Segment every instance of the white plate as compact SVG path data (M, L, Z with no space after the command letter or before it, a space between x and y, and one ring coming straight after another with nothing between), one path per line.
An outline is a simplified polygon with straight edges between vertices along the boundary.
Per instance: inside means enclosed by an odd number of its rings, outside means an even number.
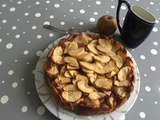
M131 94L127 102L121 106L115 111L109 114L98 115L86 116L81 116L68 111L64 109L56 103L56 101L48 87L45 81L43 71L43 64L46 62L48 53L51 49L53 47L63 38L67 37L67 35L64 36L58 39L52 43L48 45L48 49L47 47L43 52L39 53L40 58L39 59L37 63L36 67L34 71L35 79L35 83L37 91L41 100L47 109L58 118L62 120L125 120L125 114L131 109L135 102L138 96L140 88L140 76L139 72L138 67L134 59L128 51L128 55L130 56L134 63L135 67L135 78L134 89Z

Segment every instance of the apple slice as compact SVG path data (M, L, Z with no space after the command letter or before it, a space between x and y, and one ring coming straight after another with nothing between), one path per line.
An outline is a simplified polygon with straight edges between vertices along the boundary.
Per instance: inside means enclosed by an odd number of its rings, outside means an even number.
M79 81L77 83L78 88L83 92L86 93L92 93L94 91L93 87L89 86L87 82L83 80Z
M73 57L64 57L64 62L69 64L70 65L74 67L79 68L79 65L77 59Z
M112 84L112 80L108 79L104 77L104 78L97 79L95 82L95 85L100 88L105 88L103 89L110 90L111 89L113 85Z
M66 101L71 102L75 102L81 98L82 94L82 92L78 91L64 91L63 93L62 91L62 96Z
M62 47L59 46L57 47L53 50L52 59L55 63L60 64L64 63L62 62L62 58L63 52Z

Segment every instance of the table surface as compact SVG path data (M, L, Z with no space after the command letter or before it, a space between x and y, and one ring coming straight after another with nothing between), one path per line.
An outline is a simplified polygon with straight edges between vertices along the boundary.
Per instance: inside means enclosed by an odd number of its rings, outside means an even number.
M56 118L44 108L36 92L34 84L34 77L32 73L35 67L36 63L38 59L37 55L50 43L54 40L63 35L56 32L45 30L42 27L43 24L51 24L58 27L58 28L65 29L73 28L83 30L81 31L89 30L93 30L95 27L97 19L101 16L105 14L115 16L116 8L118 0L48 0L0 0L0 119L7 120L13 119L14 120L52 120ZM131 53L134 57L139 67L140 72L141 76L141 88L140 93L135 105L127 115L125 120L139 120L143 119L150 120L159 120L160 118L159 109L160 111L160 79L159 75L160 71L160 66L159 62L160 56L159 52L160 47L159 32L159 16L160 0L128 0L132 4L137 4L142 6L152 12L156 17L156 24L151 33L149 37L137 48L131 51ZM121 19L123 18L127 10L124 5L121 9Z

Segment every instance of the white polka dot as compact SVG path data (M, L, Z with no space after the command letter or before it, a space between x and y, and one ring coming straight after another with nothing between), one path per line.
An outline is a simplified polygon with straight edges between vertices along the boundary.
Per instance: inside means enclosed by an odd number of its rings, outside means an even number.
M79 22L79 25L82 25L80 26L84 25L84 22L80 21L82 22Z
M18 28L16 26L12 26L12 30L16 30Z
M101 4L101 1L96 1L96 4L99 5Z
M146 115L144 112L140 112L139 115L141 119L145 119Z
M35 4L38 5L41 3L38 1L36 1Z
M50 22L48 21L44 21L43 25L50 25Z
M154 66L152 66L150 67L151 71L156 71L156 67Z
M3 80L2 83L3 84L6 82Z
M158 46L159 45L157 41L154 41L153 44L154 46Z
M22 1L18 1L17 4L22 4Z
M158 104L158 101L154 101L154 104Z
M126 10L126 6L122 5L121 8L122 10Z
M5 20L2 20L2 23L5 23L3 24L7 23L7 20L3 19Z
M24 78L21 78L21 81L24 81Z
M147 74L144 74L144 77L147 77Z
M54 19L54 15L50 15L50 19Z
M18 84L17 82L13 82L12 85L13 88L15 88L19 85Z
M41 17L41 13L35 13L35 17Z
M30 95L32 93L29 91L27 91L27 95Z
M154 1L153 3L151 0L150 5L154 5Z
M19 20L21 19L17 19L17 22L21 21Z
M30 23L30 21L28 20L25 22Z
M59 8L60 6L61 5L57 3L55 4L54 5L55 8Z
M1 97L0 101L2 104L6 104L8 102L9 98L7 95L5 95Z
M7 36L11 35L9 34L11 33L6 33Z
M157 27L153 27L152 31L155 32L159 31L158 30L158 28Z
M13 61L16 63L19 61L16 59Z
M14 71L13 70L9 70L8 73L8 75L13 75L14 73Z
M16 34L15 37L17 39L21 38L20 37L20 34Z
M72 12L70 13L74 12L74 9L69 9L69 12Z
M2 66L2 61L0 61L0 66Z
M145 56L144 55L140 55L140 59L145 60Z
M27 41L28 44L32 43L30 42L32 41Z
M5 4L0 5L3 7L4 7L8 6Z
M37 26L32 26L32 30L38 29L37 28Z
M111 8L114 9L115 7L115 5L111 5Z
M3 41L0 37L0 42L2 42Z
M78 0L78 2L82 2L82 0Z
M28 16L30 14L27 12L23 14L26 16Z
M65 25L65 23L66 22L62 21L61 20L60 25Z
M145 88L146 92L150 92L151 91L151 87L149 86L145 86Z
M37 39L41 39L42 37L42 35L38 34L36 37Z
M92 14L97 15L98 15L98 12L95 12Z
M46 3L48 4L52 1L47 0Z
M143 98L140 98L140 101L143 102Z
M11 49L13 46L13 44L11 43L7 43L6 46L7 49Z
M91 5L88 5L88 7L91 7Z
M155 20L155 24L156 22L158 25L159 21L160 20ZM158 9L158 11L159 11L159 10Z
M37 114L42 115L44 115L46 111L45 107L43 106L39 106L37 109Z
M21 32L24 34L26 34L26 32Z
M84 9L80 9L80 11L79 11L82 15L83 13L84 15L85 11Z
M95 18L90 18L89 21L91 22L95 22L96 21Z
M12 7L11 9L10 7L10 12L15 12L16 8Z
M53 37L55 35L53 33L49 33L49 37Z
M157 55L158 53L159 52L155 49L151 49L150 51L152 55Z
M30 54L29 53L29 51L28 50L24 50L23 54L26 55Z
M26 106L22 106L21 108L21 112L27 112L28 111L28 107Z

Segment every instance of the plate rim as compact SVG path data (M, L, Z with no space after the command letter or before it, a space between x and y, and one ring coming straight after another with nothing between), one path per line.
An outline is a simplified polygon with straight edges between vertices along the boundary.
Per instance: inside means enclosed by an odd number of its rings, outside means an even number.
M39 68L38 64L40 61L41 60L46 58L47 56L44 55L49 52L51 48L52 47L48 47L50 46L51 46L55 47L53 46L57 45L58 42L66 37L67 37L71 34L67 34L54 40L53 42L49 43L49 44L47 48L44 49L41 56L39 58L36 65L34 72L34 80L35 78L34 82L36 87L36 90L41 101L44 105L52 114L58 118L59 118L59 116L52 112L51 108L47 107L49 106L43 102L43 98L41 96L38 91L40 90L37 89L36 80L36 71L38 66ZM138 67L138 66L135 60L131 54L128 50L129 49L125 48L127 52L128 56L130 56L132 60L134 63L134 68L135 68L134 70L136 77L134 84L136 84L137 81L137 83L136 96L134 96L134 100L131 101L133 101L131 105L129 105L128 109L123 113L121 114L127 114L131 109L134 105L138 97L140 90L140 82L141 78L140 77L140 73ZM119 109L121 109L127 102L128 101L130 100L132 93L131 94L128 100L122 105L114 111L113 112L100 115L94 115L97 116L101 117L104 116L102 117L111 116L113 114L114 116L114 113L119 112L120 112ZM88 118L88 116L78 115L69 111L65 110L66 111L72 114L75 114L76 116ZM88 32L87 30L87 33L91 34L95 34L98 35L96 34L100 35L98 33ZM53 95L50 97L54 98ZM134 92L134 91L135 90L131 91ZM59 106L58 104L57 106ZM45 82L45 79L44 80Z

